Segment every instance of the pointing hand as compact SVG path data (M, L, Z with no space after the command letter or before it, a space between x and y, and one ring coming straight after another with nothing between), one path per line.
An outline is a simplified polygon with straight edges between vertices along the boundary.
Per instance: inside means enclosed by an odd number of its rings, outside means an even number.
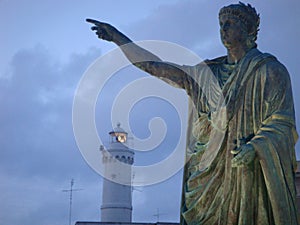
M91 23L95 26L93 26L91 28L94 32L95 30L98 37L99 38L108 41L113 41L113 39L114 35L117 31L118 30L111 25L107 23L105 23L92 19L86 19L86 22Z

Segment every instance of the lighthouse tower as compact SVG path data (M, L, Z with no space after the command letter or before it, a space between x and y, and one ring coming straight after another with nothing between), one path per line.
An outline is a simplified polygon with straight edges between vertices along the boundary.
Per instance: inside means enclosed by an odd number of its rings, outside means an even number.
M110 138L110 144L109 149L105 150L102 146L100 149L102 153L102 161L104 164L105 172L105 176L103 180L102 204L101 207L101 222L131 222L132 220L132 171L131 167L134 161L134 152L125 145L127 143L127 139L128 134L121 127L119 122L116 127L113 131L109 132Z

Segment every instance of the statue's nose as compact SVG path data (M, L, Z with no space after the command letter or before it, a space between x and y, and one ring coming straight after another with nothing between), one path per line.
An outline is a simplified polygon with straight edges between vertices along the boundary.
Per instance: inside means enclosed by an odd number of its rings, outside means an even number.
M228 27L228 23L224 23L221 28L223 31L227 31Z

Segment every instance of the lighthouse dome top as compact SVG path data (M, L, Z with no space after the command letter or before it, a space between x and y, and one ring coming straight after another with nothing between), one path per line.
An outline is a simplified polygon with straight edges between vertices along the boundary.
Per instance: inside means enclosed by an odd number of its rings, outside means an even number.
M129 134L122 128L121 129L121 124L119 123L117 123L117 127L114 128L113 131L109 132L110 135L115 136L117 135L115 134L127 134L125 135Z
M116 128L114 128L114 130L110 132L109 131L109 135L113 138L111 140L112 142L116 142L125 143L126 142L128 133L122 129L120 123L118 123Z

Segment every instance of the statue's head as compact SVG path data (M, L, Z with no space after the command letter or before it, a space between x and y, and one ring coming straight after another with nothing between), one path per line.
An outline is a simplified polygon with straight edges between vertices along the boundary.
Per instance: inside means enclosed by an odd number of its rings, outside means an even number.
M249 48L252 48L257 46L255 42L257 39L257 34L259 30L260 17L259 16L256 11L254 7L253 7L249 4L247 5L241 2L238 3L240 4L232 4L228 6L222 7L219 13L219 20L222 17L226 16L234 18L242 24L241 29L247 34L247 38L246 43Z

